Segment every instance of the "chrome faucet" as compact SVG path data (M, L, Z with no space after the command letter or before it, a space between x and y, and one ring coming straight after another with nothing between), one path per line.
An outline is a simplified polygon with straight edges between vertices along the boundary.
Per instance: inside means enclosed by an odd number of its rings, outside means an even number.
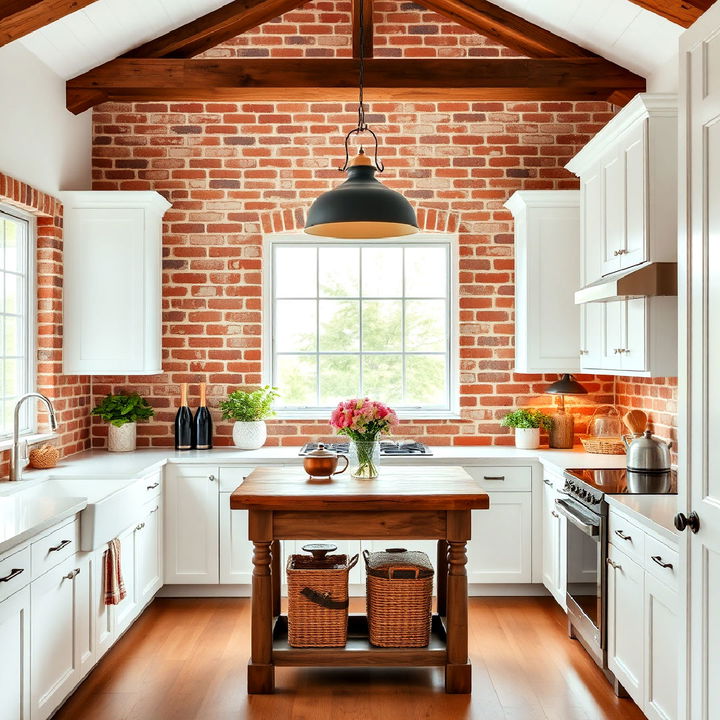
M25 401L31 398L36 398L43 401L47 407L50 421L50 427L52 431L56 430L58 426L53 405L49 398L39 393L31 392L20 397L15 406L14 413L13 444L9 479L12 481L17 481L21 479L23 469L20 456L19 421L19 416L20 410Z

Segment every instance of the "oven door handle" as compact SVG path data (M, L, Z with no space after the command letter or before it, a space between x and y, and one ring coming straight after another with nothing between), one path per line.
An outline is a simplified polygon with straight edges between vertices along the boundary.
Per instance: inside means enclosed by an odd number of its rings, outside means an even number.
M599 526L584 522L584 521L580 516L576 514L566 502L561 499L556 499L555 502L556 509L570 522L588 536L594 537L599 535Z

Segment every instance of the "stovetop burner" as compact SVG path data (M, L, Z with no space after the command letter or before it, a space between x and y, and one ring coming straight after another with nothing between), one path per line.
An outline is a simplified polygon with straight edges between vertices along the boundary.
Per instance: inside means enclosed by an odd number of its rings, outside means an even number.
M380 443L380 452L381 456L411 456L415 455L432 456L433 454L429 447L422 443L416 441L404 440L395 441L383 440ZM349 442L340 442L325 442L323 443L328 450L343 454L349 453ZM303 445L299 452L299 456L304 456L316 449L320 443L316 442L311 442Z

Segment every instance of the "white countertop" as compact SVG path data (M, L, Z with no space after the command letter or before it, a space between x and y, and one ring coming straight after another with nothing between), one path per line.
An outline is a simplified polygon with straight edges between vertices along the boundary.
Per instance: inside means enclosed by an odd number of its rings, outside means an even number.
M82 478L86 479L131 478L141 477L161 468L168 463L253 465L268 464L299 465L302 460L298 455L299 447L267 447L251 451L243 451L233 447L222 447L207 451L176 451L172 448L142 449L127 453L111 453L104 450L87 451L64 458L57 467L49 470L25 470L20 482L0 481L0 553L85 508L87 504L87 498L50 497L38 499L37 493L32 493L33 500L24 497L21 491L53 478ZM522 450L508 446L444 446L431 448L434 456L382 457L382 465L526 465L532 462L539 462L558 473L569 467L592 468L622 468L625 464L625 456L588 454L579 447L572 450Z
M606 497L607 501L611 508L616 508L631 519L652 530L663 539L677 546L679 540L677 531L674 526L673 519L678 510L678 495L615 495Z

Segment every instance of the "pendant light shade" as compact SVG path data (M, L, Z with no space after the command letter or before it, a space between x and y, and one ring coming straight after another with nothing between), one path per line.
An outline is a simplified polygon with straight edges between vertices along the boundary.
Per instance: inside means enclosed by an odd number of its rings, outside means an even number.
M347 180L336 188L322 194L314 201L307 214L305 230L308 234L325 237L348 239L368 239L404 236L419 232L416 215L412 206L401 194L386 187L375 178L376 167L362 150L346 167Z

